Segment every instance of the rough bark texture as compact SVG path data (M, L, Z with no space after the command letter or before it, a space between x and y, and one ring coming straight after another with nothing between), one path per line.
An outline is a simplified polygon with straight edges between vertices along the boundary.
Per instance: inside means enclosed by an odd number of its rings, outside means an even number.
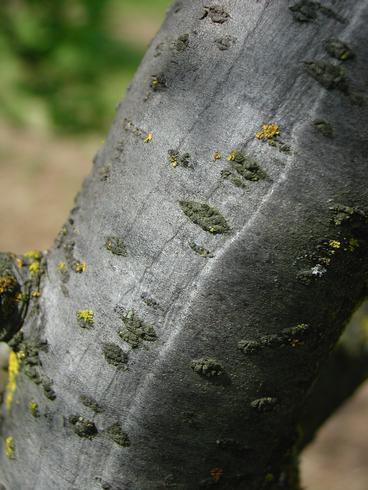
M175 4L148 52L123 103L119 106L115 122L60 236L42 262L34 256L26 257L23 267L41 276L41 297L33 293L21 334L11 341L21 370L16 379L17 388L1 429L5 447L0 457L0 479L7 490L91 489L100 487L115 490L195 489L216 486L225 489L298 489L296 455L299 421L307 392L353 310L366 293L367 263L367 141L368 113L366 104L368 43L366 38L368 18L367 0L349 0L320 5L316 2L230 0L220 3L187 0ZM326 51L326 40L337 39L352 47L354 58L335 40Z

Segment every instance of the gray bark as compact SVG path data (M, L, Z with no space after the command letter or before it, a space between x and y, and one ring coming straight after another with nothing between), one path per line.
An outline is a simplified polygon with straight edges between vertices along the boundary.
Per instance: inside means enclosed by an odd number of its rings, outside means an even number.
M264 488L299 489L297 470L298 429L306 395L351 314L366 293L367 265L367 141L368 113L366 104L368 43L367 38L368 7L365 0L349 0L321 6L316 2L303 2L292 11L287 1L224 0L220 7L210 2L176 2L148 51L124 101L119 105L114 123L70 215L53 248L45 254L38 278L41 297L31 296L27 310L11 311L16 317L4 338L24 324L11 344L22 360L14 400L0 428L4 439L12 437L12 457L0 456L0 480L7 490L89 489L94 488L140 490L218 488L257 490ZM35 272L23 283L15 259L10 257L19 285L5 294L7 302L16 289L34 291ZM277 123L280 133L263 140L255 135L265 123ZM351 47L354 57L342 45L326 41L337 38ZM38 261L26 256L22 271Z

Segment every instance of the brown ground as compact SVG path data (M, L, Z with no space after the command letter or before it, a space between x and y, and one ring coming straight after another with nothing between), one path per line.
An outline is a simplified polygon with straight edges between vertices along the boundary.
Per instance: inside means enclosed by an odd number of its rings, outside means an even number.
M102 143L100 137L85 139L72 140L8 127L0 123L0 250L22 252L28 249L45 249L49 247L63 223L72 204L74 196L88 172L93 155ZM304 455L302 463L302 471L304 486L307 490L368 490L368 384L356 396L339 411L320 432L317 441L308 448Z

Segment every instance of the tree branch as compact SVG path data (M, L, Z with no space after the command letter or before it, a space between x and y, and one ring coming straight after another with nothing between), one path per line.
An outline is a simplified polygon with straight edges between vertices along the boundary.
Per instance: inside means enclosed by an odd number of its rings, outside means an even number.
M313 386L311 392L306 401L301 424L303 434L300 443L300 450L312 441L318 430L323 424L355 391L368 377L368 331L367 326L368 302L366 302L356 313L347 328Z

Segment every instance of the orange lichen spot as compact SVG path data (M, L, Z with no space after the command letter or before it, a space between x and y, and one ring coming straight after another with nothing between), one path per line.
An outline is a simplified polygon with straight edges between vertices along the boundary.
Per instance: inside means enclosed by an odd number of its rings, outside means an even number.
M13 290L16 287L17 283L16 278L10 275L6 275L1 277L0 278L0 294L8 293L8 292Z
M290 344L293 348L298 347L302 345L303 345L304 342L299 339L289 339L289 342Z
M215 151L213 155L213 160L216 161L221 159L221 153L219 151Z
M274 138L280 135L280 129L277 123L270 123L268 124L264 124L262 125L262 129L260 131L256 132L256 138L264 141L268 140L272 141L273 139Z
M86 271L87 267L87 265L85 261L81 262L78 261L74 263L73 266L74 271L78 273L82 273Z
M234 150L227 156L227 160L230 161L235 161L236 157L238 152L235 150Z
M172 154L169 155L169 159L170 163L173 168L176 168L178 164L177 158L177 154L172 153Z
M215 482L218 482L221 478L223 476L224 470L221 468L220 468L217 467L210 470L210 474L212 478Z
M152 141L153 139L153 133L149 132L144 139L144 143L148 143Z

